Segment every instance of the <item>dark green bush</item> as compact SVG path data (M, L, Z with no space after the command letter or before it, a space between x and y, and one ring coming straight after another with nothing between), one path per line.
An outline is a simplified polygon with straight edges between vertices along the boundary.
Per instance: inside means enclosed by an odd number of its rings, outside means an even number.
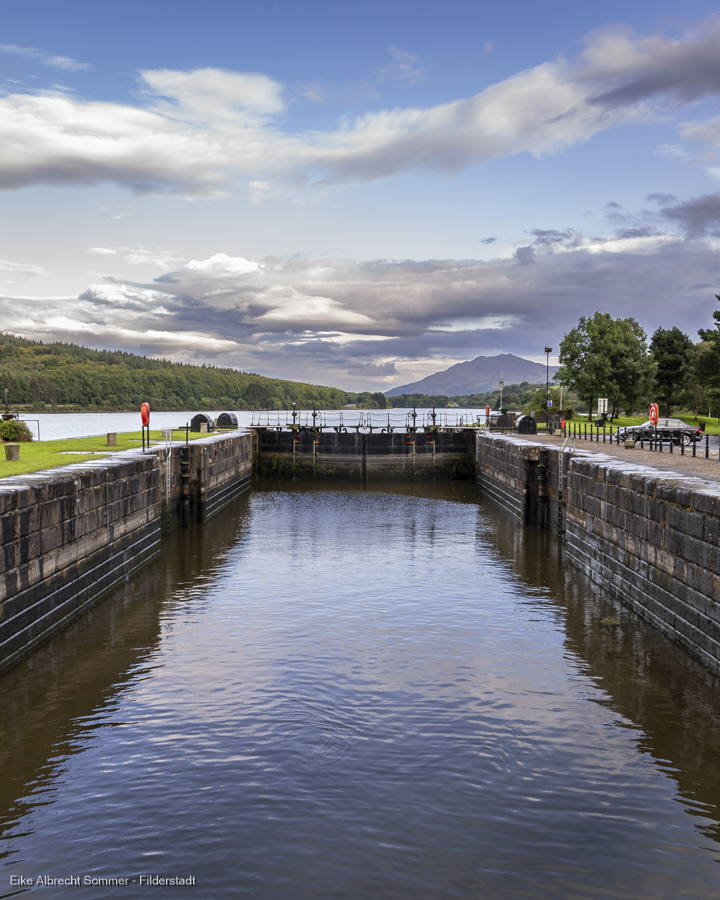
M16 419L4 421L0 425L0 438L6 442L29 442L33 440L32 433L25 423Z

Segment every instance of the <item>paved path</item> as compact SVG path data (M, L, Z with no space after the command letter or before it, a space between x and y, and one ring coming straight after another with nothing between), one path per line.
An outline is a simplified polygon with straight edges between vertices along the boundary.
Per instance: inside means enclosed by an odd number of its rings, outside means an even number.
M692 448L686 448L686 455L681 455L679 447L674 447L672 456L666 444L662 453L650 450L646 443L644 451L640 449L639 442L633 450L626 450L623 444L619 445L607 443L603 444L601 434L599 443L577 439L574 446L579 449L616 456L624 460L679 473L690 473L720 482L720 461L718 457L718 436L710 436L710 459L705 459L705 441L697 445L697 457L692 458ZM560 446L566 438L556 435L539 434L535 436L522 435L523 439Z

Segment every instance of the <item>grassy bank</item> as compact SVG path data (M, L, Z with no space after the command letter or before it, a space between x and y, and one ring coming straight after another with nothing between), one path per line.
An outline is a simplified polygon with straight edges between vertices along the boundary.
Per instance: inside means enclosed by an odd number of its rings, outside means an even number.
M720 434L720 426L716 417L710 418L706 416L698 416L697 421L694 416L680 415L671 418L679 418L691 427L696 426L703 422L705 423L705 431L709 434ZM619 416L613 422L608 421L608 426L613 426L613 431L618 427L625 427L643 424L648 421L648 415L642 416ZM590 431L590 422L594 423L596 416L589 420L585 415L577 415L569 422L572 424L579 424L582 428L586 425ZM538 429L545 429L545 424L539 424Z
M93 459L99 459L118 451L138 448L142 446L141 431L117 434L117 447L108 447L106 435L51 441L20 443L20 459L16 461L7 461L3 450L0 445L0 478L31 473L64 466ZM162 443L162 435L160 430L150 432L151 440ZM174 430L173 440L185 440L184 430ZM188 436L190 440L208 436L195 433Z

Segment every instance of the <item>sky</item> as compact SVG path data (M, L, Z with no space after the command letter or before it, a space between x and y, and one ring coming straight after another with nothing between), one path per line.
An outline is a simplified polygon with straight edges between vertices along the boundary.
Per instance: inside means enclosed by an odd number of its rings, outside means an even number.
M636 318L647 332L677 326L697 341L697 328L710 327L720 291L720 2L674 2L510 2L395 0L357 4L307 0L88 2L5 1L0 28L0 330L42 340L61 340L359 390L387 390L480 355L511 353L542 362L579 318L600 311Z

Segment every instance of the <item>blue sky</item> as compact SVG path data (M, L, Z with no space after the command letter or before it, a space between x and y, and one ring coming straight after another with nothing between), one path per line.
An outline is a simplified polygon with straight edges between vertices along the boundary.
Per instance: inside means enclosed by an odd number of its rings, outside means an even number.
M0 38L0 319L4 331L239 368L355 389L387 389L480 354L511 352L539 360L579 318L599 310L636 317L647 331L677 325L692 335L710 323L720 280L720 6L701 2L671 3L491 3L161 2L26 2L5 7Z

